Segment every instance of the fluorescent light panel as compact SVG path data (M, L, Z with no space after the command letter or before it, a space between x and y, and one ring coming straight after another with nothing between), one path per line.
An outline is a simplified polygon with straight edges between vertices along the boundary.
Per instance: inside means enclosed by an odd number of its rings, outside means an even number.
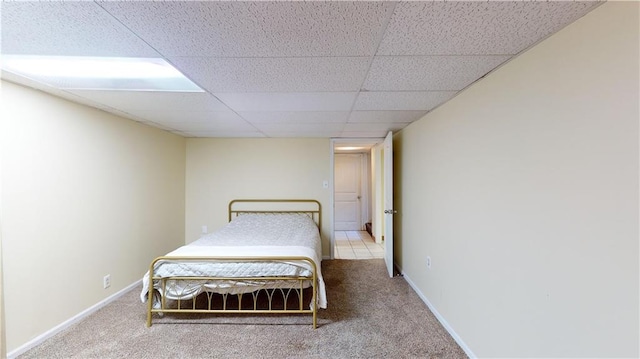
M190 92L205 92L162 58L86 57L44 56L12 55L2 55L2 69L15 74L62 89L89 90L163 91Z

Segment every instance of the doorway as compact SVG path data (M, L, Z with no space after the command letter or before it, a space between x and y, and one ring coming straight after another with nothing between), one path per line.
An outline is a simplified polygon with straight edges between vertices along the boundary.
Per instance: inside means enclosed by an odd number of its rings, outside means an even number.
M375 238L374 228L381 226L377 222L381 220L380 216L375 213L376 209L382 211L382 207L376 205L376 201L381 195L375 190L381 180L376 171L376 162L380 161L374 148L381 146L382 139L350 140L332 140L333 176L333 220L332 257L338 259L361 259L384 258L384 249L381 238Z

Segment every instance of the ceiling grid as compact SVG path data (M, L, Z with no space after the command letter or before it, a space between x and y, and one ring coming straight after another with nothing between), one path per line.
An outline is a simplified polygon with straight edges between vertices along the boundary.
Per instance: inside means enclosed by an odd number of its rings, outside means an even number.
M32 55L135 57L157 57L165 59L203 89L204 93L83 90L58 89L3 71L2 78L188 137L296 137L381 138L389 131L398 131L455 96L459 92L511 58L581 17L601 3L597 1L514 1L504 2L454 1L450 2L328 1L199 1L177 2L136 1L28 2L1 2L2 54Z

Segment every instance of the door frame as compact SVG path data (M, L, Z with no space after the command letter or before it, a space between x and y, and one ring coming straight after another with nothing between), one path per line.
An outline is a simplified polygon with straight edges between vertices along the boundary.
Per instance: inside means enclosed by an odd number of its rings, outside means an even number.
M393 166L393 133L389 131L384 141L383 146L384 152L383 156L384 160L383 170L384 182L383 188L384 194L383 200L385 225L384 230L385 235L384 246L385 248L384 253L385 263L390 277L394 276L395 265L394 260L394 230L393 228L394 216L397 212L394 208L393 177L394 177Z
M335 221L334 210L335 202L334 195L335 190L334 186L335 170L335 148L340 145L360 146L365 147L372 148L378 144L383 143L384 137L380 138L334 138L330 139L330 145L329 149L330 153L330 179L329 183L330 197L329 209L330 223L330 242L331 246L330 251L330 259L334 259L335 255L334 251L335 247L335 227L334 223ZM367 182L367 191L371 192L370 184L371 183ZM371 171L367 175L366 181L370 181ZM369 198L367 206L371 206L371 198ZM365 151L370 154L370 149ZM367 211L371 212L370 207ZM370 196L369 192L366 196Z

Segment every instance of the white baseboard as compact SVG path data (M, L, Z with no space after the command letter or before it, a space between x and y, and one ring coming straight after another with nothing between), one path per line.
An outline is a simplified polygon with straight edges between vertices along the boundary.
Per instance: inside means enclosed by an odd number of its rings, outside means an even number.
M139 280L108 297L64 322L49 330L7 354L7 359L13 359L40 344L49 338L66 329L90 315L113 301L117 299L136 286L141 286L141 280Z
M407 282L411 287L418 295L428 307L438 320L461 348L462 348L469 358L477 358L475 355L462 339L454 330L444 318L430 302L427 298L418 288L415 284L404 272L400 271Z

